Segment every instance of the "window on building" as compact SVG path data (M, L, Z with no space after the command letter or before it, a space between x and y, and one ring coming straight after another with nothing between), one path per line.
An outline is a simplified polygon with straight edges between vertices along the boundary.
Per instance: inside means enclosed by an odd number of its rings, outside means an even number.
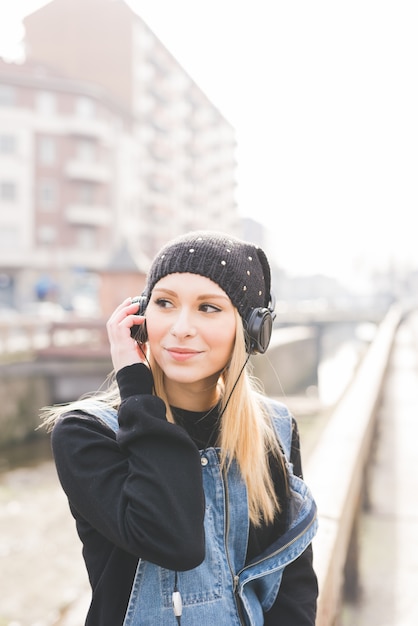
M0 181L0 200L8 202L14 202L17 198L17 187L15 181L2 180L4 181Z
M0 106L14 106L16 103L16 92L15 88L9 85L0 85Z
M15 135L7 133L0 133L0 154L15 154L17 147L17 143Z
M53 93L45 91L39 91L36 96L36 107L38 112L43 115L51 115L56 113L57 104L56 95Z
M19 232L18 227L10 225L6 225L0 224L0 249L4 250L8 250L15 249L19 246Z
M41 179L39 183L39 206L41 210L46 211L53 211L57 209L58 203L58 185L56 180L52 179Z
M78 186L78 190L77 197L79 204L92 205L95 203L95 185L91 183L87 182L80 182Z
M95 109L95 104L93 100L84 96L81 96L76 99L75 104L75 109L76 115L80 117L89 119L93 118L96 112Z
M38 150L39 162L43 165L53 165L56 160L56 155L57 151L56 146L56 139L52 137L40 137L38 144Z
M55 227L48 225L43 225L38 228L37 234L38 242L41 244L50 244L54 243L57 239L57 232Z
M85 139L80 139L77 143L76 150L77 158L85 162L91 162L95 160L96 152L96 146L95 142Z
M96 231L93 227L87 226L81 226L77 228L76 235L76 244L79 249L86 250L91 250L95 248L97 243Z

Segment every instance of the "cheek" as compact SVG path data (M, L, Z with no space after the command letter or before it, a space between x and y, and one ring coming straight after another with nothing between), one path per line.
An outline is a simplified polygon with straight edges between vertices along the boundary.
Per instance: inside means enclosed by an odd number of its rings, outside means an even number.
M217 348L226 352L230 353L232 350L235 342L236 328L235 318L229 321L218 326L216 330L213 334L212 342L215 344Z
M149 344L152 346L154 344L158 344L161 338L162 334L162 330L160 326L153 324L155 325L147 323L147 331Z
M150 316L147 319L147 328L148 342L151 349L152 350L158 346L163 336L166 331L164 329L164 325L160 322L156 322L156 320Z

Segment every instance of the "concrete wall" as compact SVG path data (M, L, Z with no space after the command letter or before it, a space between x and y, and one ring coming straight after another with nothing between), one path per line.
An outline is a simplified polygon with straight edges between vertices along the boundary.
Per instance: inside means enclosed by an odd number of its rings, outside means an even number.
M256 355L251 358L254 376L260 379L267 395L272 396L281 396L302 394L308 386L317 384L318 349L316 332L314 328L302 327L275 329L268 350L264 355Z
M402 310L394 305L381 324L377 334L356 372L348 388L331 415L305 469L304 476L313 493L318 507L319 529L313 543L315 569L318 576L320 594L318 604L317 626L337 626L345 582L345 570L348 563L354 568L356 556L353 552L357 518L360 511L375 427L376 414L395 335L402 318Z
M49 380L41 373L34 372L31 376L23 372L19 376L14 368L3 369L0 381L0 447L10 444L20 442L35 434L36 429L39 424L39 408L49 403L50 397Z
M105 381L112 367L109 359L102 359L93 361L86 359L82 361L76 360L18 363L0 366L0 448L8 445L22 442L34 436L42 436L44 431L35 431L40 423L39 412L42 407L56 403L67 402L77 398L83 394L97 390Z

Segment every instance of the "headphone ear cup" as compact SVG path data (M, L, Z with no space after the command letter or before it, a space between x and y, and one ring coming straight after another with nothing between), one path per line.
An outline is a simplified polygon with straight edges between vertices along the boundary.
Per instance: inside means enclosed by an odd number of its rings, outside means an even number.
M134 314L139 315L144 315L148 301L146 296L144 295L140 295L142 296L137 296L133 298L132 299L132 304L137 302L138 306L138 311Z
M144 321L142 325L135 325L131 327L131 337L139 343L145 343L148 339L147 331L146 326L146 321ZM144 316L148 301L147 297L143 295L132 298L132 303L138 303L138 311L134 314Z
M253 309L246 325L246 345L247 353L251 355L256 354L262 354L266 352L271 338L273 326L273 317L271 312L268 308L259 308Z

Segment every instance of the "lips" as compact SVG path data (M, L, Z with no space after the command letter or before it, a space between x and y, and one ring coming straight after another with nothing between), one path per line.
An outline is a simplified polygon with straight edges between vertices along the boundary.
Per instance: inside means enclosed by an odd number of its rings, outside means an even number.
M185 361L201 354L201 351L189 349L190 348L173 347L165 348L166 352L176 361Z

